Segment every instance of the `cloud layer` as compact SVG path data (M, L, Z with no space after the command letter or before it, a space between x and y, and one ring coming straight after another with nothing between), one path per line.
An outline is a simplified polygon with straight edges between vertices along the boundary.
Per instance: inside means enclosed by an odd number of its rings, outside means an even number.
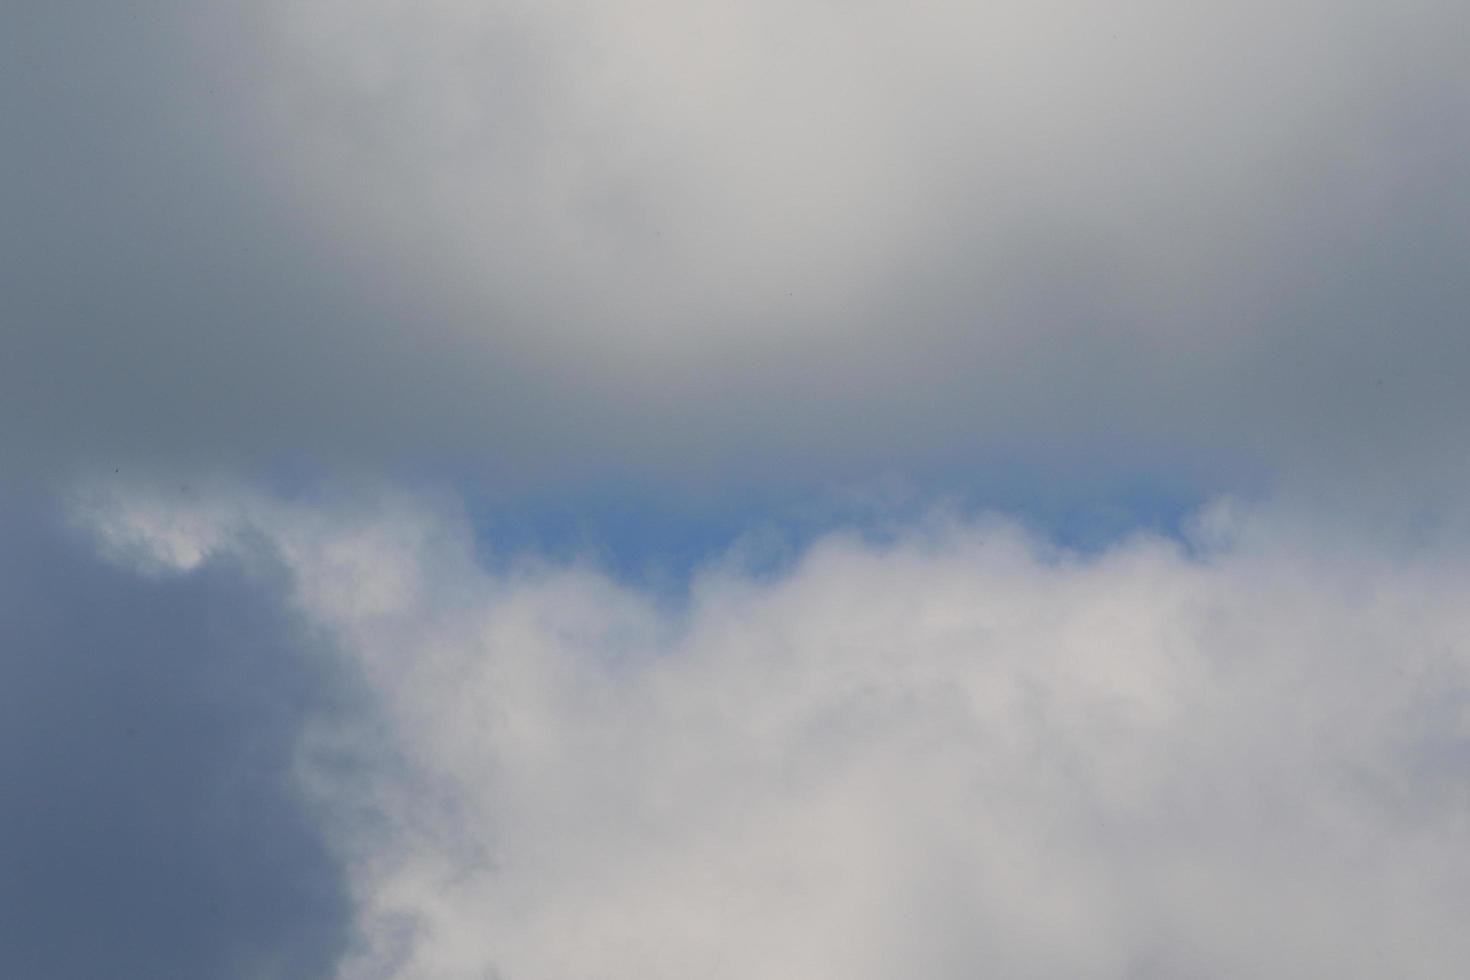
M1054 549L1001 519L946 516L822 538L780 575L752 574L738 553L698 575L687 605L661 605L584 567L531 565L492 575L482 570L453 501L397 496L294 502L234 489L193 508L145 494L96 495L78 511L112 556L154 573L195 575L244 546L273 553L290 572L290 604L376 692L381 712L361 731L321 724L300 748L320 819L350 871L360 941L338 974L346 978L801 976L806 977L1457 977L1470 951L1461 922L1470 902L1467 611L1464 561L1312 539L1272 512L1215 507L1199 516L1188 543L1139 535L1091 558ZM383 762L349 777L322 762L370 730Z
M5 241L1 439L27 462L188 461L466 462L499 481L542 485L594 473L686 480L808 483L885 468L976 477L998 461L1085 477L1161 475L1218 488L1254 470L1464 470L1457 434L1470 416L1458 367L1466 362L1469 72L1455 42L1470 29L1462 3L1232 4L988 4L656 3L277 0L250 6L169 2L133 12L55 3L15 18L4 49L8 156L0 183L11 230Z

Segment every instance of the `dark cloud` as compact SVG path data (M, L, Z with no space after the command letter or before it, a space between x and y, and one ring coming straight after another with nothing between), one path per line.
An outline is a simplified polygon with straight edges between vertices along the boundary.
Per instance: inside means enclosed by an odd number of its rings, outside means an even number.
M105 976L128 980L218 980L328 977L346 945L351 912L342 873L291 781L296 740L307 714L342 702L323 661L280 611L278 597L225 565L208 565L189 577L151 580L102 563L88 546L35 508L8 503L0 517L5 546L0 555L0 866L0 975L75 980Z
M1459 369L1470 360L1463 256L1470 247L1470 76L1453 40L1469 27L1461 7L1420 0L1394 8L1300 0L1193 10L1152 2L1123 14L1103 4L898 7L772 4L580 8L575 4L283 0L247 6L160 0L124 8L58 2L7 15L0 61L6 153L0 183L7 223L0 274L0 440L17 469L53 471L113 459L151 467L175 463L452 464L537 488L592 476L730 485L866 476L885 467L971 486L1002 469L1029 474L1027 485L1165 480L1216 489L1265 471L1466 476L1458 435L1470 418Z

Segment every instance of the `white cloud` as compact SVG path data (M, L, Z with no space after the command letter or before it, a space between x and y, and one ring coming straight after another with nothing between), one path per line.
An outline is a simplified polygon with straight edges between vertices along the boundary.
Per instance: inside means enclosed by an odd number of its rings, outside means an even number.
M1462 923L1470 896L1470 712L1467 707L1470 568L1350 545L1322 546L1271 512L1215 510L1195 547L1142 535L1088 558L1046 547L1003 520L933 516L882 542L838 533L814 543L788 572L761 578L715 564L697 578L687 605L672 610L585 567L527 566L492 576L476 565L470 532L451 505L408 497L295 504L237 491L160 527L136 506L95 505L91 520L108 534L155 545L157 558L187 569L198 555L263 539L291 569L298 613L333 639L382 700L381 765L362 778L333 777L320 758L352 733L326 731L302 748L322 816L350 864L364 942L343 978L935 977L1459 977L1470 951Z

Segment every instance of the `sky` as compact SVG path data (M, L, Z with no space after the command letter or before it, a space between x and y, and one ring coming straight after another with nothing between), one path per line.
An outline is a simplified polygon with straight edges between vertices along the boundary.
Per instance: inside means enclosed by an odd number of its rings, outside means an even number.
M1470 810L1470 383L1470 8L1443 0L1165 3L758 0L157 0L123 5L60 0L0 10L0 805L0 973L22 977L383 980L999 977L1453 977L1468 956Z

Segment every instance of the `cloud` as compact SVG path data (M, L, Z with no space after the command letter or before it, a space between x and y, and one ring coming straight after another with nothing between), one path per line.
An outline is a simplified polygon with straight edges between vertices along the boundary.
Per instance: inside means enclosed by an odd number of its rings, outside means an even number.
M0 185L12 232L5 238L1 439L21 458L53 464L192 461L464 464L501 482L543 486L599 474L714 483L818 482L888 468L984 481L1000 462L1070 479L1170 478L1215 489L1265 469L1463 475L1465 316L1467 69L1453 41L1469 28L1463 6L1436 2L1195 5L987 4L657 3L275 0L250 7L168 2L135 12L54 4L16 19L4 51L10 153Z
M345 777L313 761L356 735L323 724L299 748L321 822L349 867L359 940L341 977L859 977L1458 976L1469 952L1461 922L1470 891L1466 623L1464 554L1383 548L1365 538L1321 537L1277 506L1209 508L1184 541L1140 534L1089 557L1055 548L999 518L946 515L824 536L778 574L750 572L735 555L697 575L687 602L669 606L580 565L528 563L489 574L453 500L398 493L297 501L235 488L196 510L133 493L93 493L76 513L114 556L194 575L242 547L267 549L288 569L290 607L338 650L379 699L383 765Z
M1441 0L1101 4L579 0L159 0L140 7L56 1L4 16L0 31L0 530L0 849L0 921L23 924L0 974L374 977L1449 976L1467 957L1466 542L1470 213L1470 7ZM1267 502L1208 508L1172 538L1117 528L1168 525L1187 503L1234 492ZM1052 527L1052 537L965 508L977 501ZM615 573L564 554L606 541ZM86 540L49 519L59 494L68 502ZM716 556L733 527L765 528ZM966 504L922 510L936 492Z
M308 719L332 719L353 703L352 684L330 670L330 661L284 612L279 581L259 561L248 577L238 563L219 558L187 578L144 578L100 560L89 543L57 523L53 508L5 496L0 504L0 800L0 976L57 979L109 976L125 980L189 977L204 980L305 980L330 976L350 937L352 913L345 875L298 791L293 774L297 740Z

